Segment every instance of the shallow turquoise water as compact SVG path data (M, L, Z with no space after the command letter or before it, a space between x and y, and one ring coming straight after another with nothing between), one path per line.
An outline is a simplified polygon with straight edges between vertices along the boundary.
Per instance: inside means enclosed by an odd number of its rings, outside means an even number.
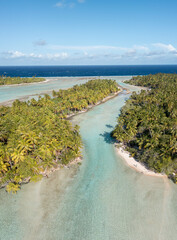
M120 110L129 95L121 94L119 96L83 114L76 116L72 122L79 124L84 146L83 152L84 156L83 163L76 175L63 174L63 171L69 172L70 170L64 170L54 173L51 178L23 186L23 189L15 196L7 195L4 190L0 190L0 239L6 240L25 239L93 240L177 240L177 187L169 181L154 177L145 176L127 167L122 159L116 155L112 140L109 135L110 132L116 123L116 119ZM117 78L118 81L122 78Z
M66 77L54 78L56 77L52 78L45 78L50 81L42 83L35 83L26 85L22 85L16 86L18 85L12 86L14 85L8 86L0 86L0 102L3 102L11 100L18 98L23 98L24 96L28 96L41 93L50 91L54 90L63 89L71 87L76 84L81 84L89 80L91 78L89 77L69 77L71 78ZM127 79L131 77L129 77L120 77L123 79ZM103 77L101 78L105 78L107 77ZM94 77L97 78L99 77Z
M84 78L46 78L51 81L47 82L41 83L35 83L26 85L22 85L16 86L18 85L12 86L0 86L0 102L2 102L12 100L17 98L21 98L27 95L39 94L42 92L61 89L70 87L74 85L75 84L80 84L85 81L82 79Z

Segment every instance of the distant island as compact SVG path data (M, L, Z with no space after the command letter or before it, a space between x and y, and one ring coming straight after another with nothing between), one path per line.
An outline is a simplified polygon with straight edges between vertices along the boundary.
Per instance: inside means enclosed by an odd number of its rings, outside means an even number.
M33 77L27 78L26 76L25 78L23 77L24 78L18 77L12 77L4 76L0 76L0 85L11 85L16 84L31 83L40 82L45 81L45 78Z
M141 76L134 77L130 80L124 82L133 85L147 87L147 90L142 90L140 94L134 92L124 106L118 119L118 123L112 134L117 140L137 161L144 164L149 169L159 173L165 173L177 184L177 74L162 74L160 73L155 75Z
M15 192L20 189L21 183L40 180L43 176L47 176L50 172L74 161L81 157L81 153L80 150L82 146L81 137L79 133L79 128L77 125L73 127L68 118L80 112L84 111L117 95L120 89L115 81L106 79L104 80L91 80L84 84L75 86L66 90L53 91L53 96L45 95L37 100L33 99L27 102L22 102L18 100L14 101L11 107L0 107L0 187L5 187L8 192Z

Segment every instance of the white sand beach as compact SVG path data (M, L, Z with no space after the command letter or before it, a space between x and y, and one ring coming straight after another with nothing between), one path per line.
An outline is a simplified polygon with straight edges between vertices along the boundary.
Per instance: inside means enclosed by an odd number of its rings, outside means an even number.
M132 157L130 156L129 152L126 151L122 148L124 147L119 147L119 149L116 145L115 147L116 151L121 158L125 161L127 165L139 172L149 176L162 177L168 177L164 174L158 173L156 173L152 171L147 169L142 163L138 162Z

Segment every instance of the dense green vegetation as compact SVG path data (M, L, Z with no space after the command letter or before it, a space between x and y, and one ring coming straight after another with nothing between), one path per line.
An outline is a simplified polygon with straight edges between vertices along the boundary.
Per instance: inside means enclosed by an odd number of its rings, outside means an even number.
M45 107L45 104L53 113L61 115L59 116L65 118L69 115L88 108L88 107L97 103L112 93L116 92L119 90L116 82L111 80L91 80L84 84L80 85L76 85L72 88L65 90L60 90L57 92L53 91L53 94L52 92L54 98L49 98L51 97L47 95L43 98L41 98L37 101L33 99L31 100L30 104L34 106Z
M40 82L46 80L43 78L39 78L35 77L29 78L13 77L4 76L0 76L0 85L9 85L14 84L29 83Z
M166 173L170 177L177 183L177 74L158 74L154 75L142 76L134 77L125 83L135 85L148 87L148 91L142 90L140 94L133 93L130 99L126 103L124 107L122 108L121 113L118 119L118 123L113 132L113 136L120 142L124 144L129 152L139 161L145 164L149 168L158 172Z
M65 165L74 159L80 156L80 149L82 145L78 129L78 126L73 127L69 120L65 119L71 114L86 109L90 106L95 104L111 94L116 92L119 90L116 82L111 80L92 80L82 85L77 85L67 90L61 90L58 92L53 91L53 97L46 95L37 101L33 99L27 102L21 102L17 100L13 103L12 107L1 107L0 110L0 186L6 186L7 191L11 191L15 192L19 189L22 182L35 181L39 179L53 168L55 168L60 165Z

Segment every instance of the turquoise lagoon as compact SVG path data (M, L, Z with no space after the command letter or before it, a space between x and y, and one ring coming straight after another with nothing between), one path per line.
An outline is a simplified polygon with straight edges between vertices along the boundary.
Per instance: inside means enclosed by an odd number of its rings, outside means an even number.
M0 239L5 240L39 239L64 240L173 240L177 240L177 187L171 182L162 178L146 176L131 169L124 162L115 152L114 142L110 137L110 133L116 124L116 120L121 108L124 104L129 95L122 93L116 97L101 105L95 107L86 113L80 114L73 118L73 124L79 124L84 145L83 154L84 158L82 164L77 171L72 169L63 169L55 173L48 179L44 179L37 183L31 183L23 186L21 191L14 195L7 194L4 189L0 190ZM125 86L121 81L127 77L114 77L120 85ZM55 80L55 88L63 88L63 85L59 83L59 80ZM36 91L40 91L42 84L35 84ZM139 90L136 87L128 86L129 90ZM28 86L20 86L24 89Z
M46 78L46 80L45 82L37 83L26 84L18 85L4 86L0 86L0 102L3 102L13 100L17 98L19 99L22 98L27 97L31 98L31 96L39 95L41 93L49 93L53 90L65 89L71 87L76 84L80 84L86 82L89 78L79 77L81 78L69 77L71 78L65 77L61 77L59 78L53 77L49 78Z

